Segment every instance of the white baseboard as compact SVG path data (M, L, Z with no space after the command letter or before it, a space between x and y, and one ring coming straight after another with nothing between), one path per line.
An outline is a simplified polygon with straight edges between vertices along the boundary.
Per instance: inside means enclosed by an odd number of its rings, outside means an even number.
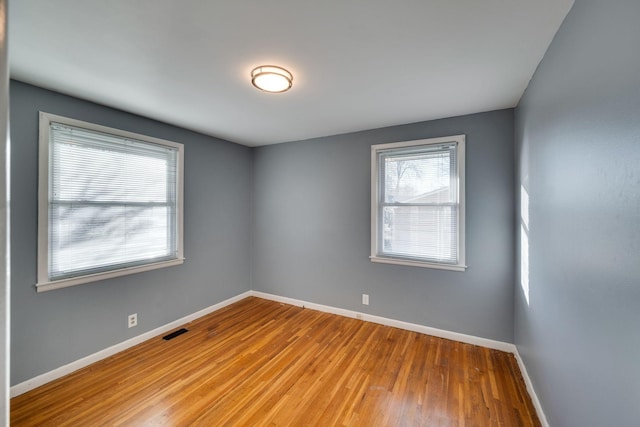
M544 413L541 403L536 393L531 380L529 376L525 365L523 360L520 355L516 347L515 353L514 354L520 369L522 375L526 385L527 390L531 398L539 419L541 423L542 427L549 427L549 424Z
M359 312L323 305L295 299L279 296L257 291L250 291L251 295L261 298L288 304L352 318L355 318L375 323L407 330L452 340L499 350L515 354L516 348L514 344L449 331L412 323L387 318Z
M243 293L184 317L107 348L55 369L15 385L10 388L10 394L11 398L15 397L36 388L49 382L62 377L98 361L106 358L185 324L245 298L251 295L251 290Z
M106 358L213 312L247 297L251 296L334 314L407 330L443 338L513 353L522 373L526 386L543 427L549 426L524 364L514 344L469 335L430 327L354 311L256 291L248 291L152 330L45 373L11 387L10 394L12 398Z

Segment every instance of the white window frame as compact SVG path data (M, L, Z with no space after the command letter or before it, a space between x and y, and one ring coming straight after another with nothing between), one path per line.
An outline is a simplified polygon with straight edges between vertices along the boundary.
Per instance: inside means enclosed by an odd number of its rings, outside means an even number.
M39 163L38 218L38 265L36 289L40 292L63 288L141 272L183 264L184 260L183 247L183 217L184 149L183 144L112 128L48 113L39 112ZM164 261L156 262L130 267L54 280L50 280L48 267L49 263L49 204L50 160L50 127L52 122L64 124L89 130L131 139L170 147L177 150L177 188L176 203L177 207L176 218L176 258Z
M458 271L465 271L467 267L465 263L465 134L453 136L371 145L371 248L370 261L377 263L392 264ZM441 263L413 258L384 254L381 245L381 232L382 222L379 214L382 179L379 175L379 153L410 147L427 146L446 143L455 143L457 152L456 173L458 186L457 191L458 195L457 240L457 264Z

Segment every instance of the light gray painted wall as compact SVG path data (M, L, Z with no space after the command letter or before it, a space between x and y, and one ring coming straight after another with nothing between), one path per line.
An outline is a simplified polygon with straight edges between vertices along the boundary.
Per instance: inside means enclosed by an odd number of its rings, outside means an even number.
M12 186L13 200L11 221L12 271L12 356L11 383L16 384L204 308L250 289L252 169L252 153L251 149L18 82L11 81ZM37 294L34 286L36 282L38 119L38 110L174 141L185 144L185 261L183 265ZM130 313L138 313L138 326L128 330L126 319Z
M537 71L516 112L516 139L519 183L528 191L530 197L529 260L530 305L526 302L518 285L516 294L516 343L523 358L551 425L567 427L610 426L638 426L640 418L640 56L640 3L636 0L576 0Z
M507 342L513 341L514 208L513 167L513 109L393 127L258 148L255 152L255 216L253 286L257 290L280 295ZM467 134L467 231L466 238L468 271L460 272L370 263L368 258L370 251L370 148L372 144L445 136ZM360 305L363 292L370 295L370 306Z
M9 227L9 158L10 147L9 132L9 82L7 24L7 0L0 0L0 321L1 325L0 330L0 425L9 425L9 339L10 333L9 329L10 321L10 272Z

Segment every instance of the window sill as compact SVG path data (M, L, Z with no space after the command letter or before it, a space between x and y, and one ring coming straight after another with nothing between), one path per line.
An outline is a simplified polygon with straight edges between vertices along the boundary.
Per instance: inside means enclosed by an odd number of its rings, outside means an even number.
M37 282L36 287L38 293L73 286L112 278L168 267L183 264L185 258L179 258L173 260L165 261L111 271L76 277L52 281Z
M419 267L425 268L440 269L454 271L465 271L467 267L466 265L460 265L440 264L428 262L405 259L387 257L373 256L369 256L371 262L378 263L399 265Z

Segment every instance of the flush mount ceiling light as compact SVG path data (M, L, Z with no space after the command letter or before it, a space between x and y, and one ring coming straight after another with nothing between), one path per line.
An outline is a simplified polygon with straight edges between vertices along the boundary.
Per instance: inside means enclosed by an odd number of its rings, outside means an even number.
M292 86L293 77L291 73L283 68L276 66L268 65L265 65L254 68L251 72L251 83L257 88L263 91L273 93L281 93L289 90Z

